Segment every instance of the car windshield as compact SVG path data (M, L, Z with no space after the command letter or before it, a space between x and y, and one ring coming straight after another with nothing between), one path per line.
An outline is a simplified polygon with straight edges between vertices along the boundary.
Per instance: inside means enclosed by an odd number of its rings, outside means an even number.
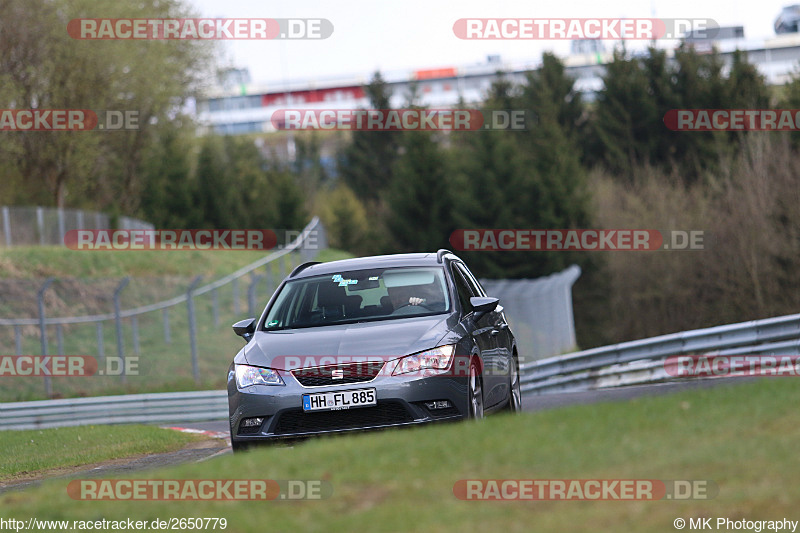
M347 271L290 281L286 283L269 311L264 326L266 330L310 327L352 322L389 319L445 313L450 310L450 302L442 268L388 268Z

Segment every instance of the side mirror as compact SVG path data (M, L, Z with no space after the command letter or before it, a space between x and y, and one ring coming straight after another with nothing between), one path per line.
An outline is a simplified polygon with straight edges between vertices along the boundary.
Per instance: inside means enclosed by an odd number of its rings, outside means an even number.
M473 308L473 319L476 321L486 314L495 310L499 303L499 299L492 297L470 297L470 303Z
M255 331L256 318L249 318L239 321L232 325L233 330L236 335L241 336L247 343L251 340Z

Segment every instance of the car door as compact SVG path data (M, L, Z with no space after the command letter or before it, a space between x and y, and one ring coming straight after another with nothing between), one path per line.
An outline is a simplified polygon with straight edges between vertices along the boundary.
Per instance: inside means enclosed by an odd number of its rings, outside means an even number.
M512 352L511 354L510 334L503 311L502 305L498 304L497 308L483 317L480 322L491 328L488 333L493 340L493 345L485 357L486 363L484 385L487 391L485 405L489 407L506 399L508 394L509 376ZM464 264L459 264L458 267L473 293L477 296L488 296L478 281Z
M497 343L495 337L492 313L484 315L475 321L472 312L472 307L469 303L469 297L483 296L468 280L467 276L459 263L453 263L453 276L456 287L459 292L459 297L466 312L465 325L470 332L480 352L482 361L483 371L482 375L484 395L484 406L490 407L504 398L497 390L499 381L496 376L497 370Z

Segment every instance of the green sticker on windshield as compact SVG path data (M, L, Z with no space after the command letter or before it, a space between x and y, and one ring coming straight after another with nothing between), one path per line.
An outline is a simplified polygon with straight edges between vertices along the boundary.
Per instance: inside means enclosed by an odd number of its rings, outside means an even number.
M280 320L273 320L269 322L268 322L267 326L270 327L277 325L278 325L279 321Z

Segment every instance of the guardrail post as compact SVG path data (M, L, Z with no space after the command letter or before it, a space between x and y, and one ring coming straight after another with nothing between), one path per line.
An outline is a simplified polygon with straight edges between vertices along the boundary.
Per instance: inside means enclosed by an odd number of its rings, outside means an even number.
M96 331L97 343L98 351L97 349L98 357L98 363L104 362L104 346L103 325L101 321L96 322Z
M218 291L216 288L212 290L212 309L213 321L214 327L219 327L219 302Z
M239 280L240 279L236 278L232 280L232 283L233 311L234 315L238 317L240 313L239 288Z
M169 316L169 309L165 307L162 311L162 316L164 333L165 343L167 344L171 344L171 336Z
M271 292L276 288L273 278L273 272L271 268L268 268L266 274L266 282L267 290Z
M140 355L139 341L139 337L138 316L136 315L131 316L131 321L133 341L133 346L135 355L138 356Z
M58 226L59 238L59 243L63 245L64 243L65 231L65 214L63 208L58 208L57 213Z
M22 355L21 332L20 326L14 326L15 346L16 355L18 356Z
M36 211L37 229L39 235L40 245L45 246L46 242L44 227L44 211L42 207L37 207Z
M37 293L37 302L39 318L39 322L41 341L41 356L48 356L48 351L45 319L44 296L45 291L47 290L54 281L53 277L47 278ZM50 376L44 374L44 383L45 393L48 398L51 397L52 391Z
M3 207L2 210L3 224L4 228L5 244L8 247L12 246L12 242L10 220L10 213L8 207Z
M193 292L202 279L202 276L196 276L187 290L187 303L188 315L189 331L192 365L193 375L195 382L199 384L200 378L198 362L198 358L196 340L196 332L195 313L193 297Z
M59 323L56 327L57 341L57 352L59 356L64 356L63 339L63 325Z
M287 274L286 265L286 254L279 256L279 279L280 279L284 278Z
M256 293L258 284L263 277L259 275L251 274L251 282L250 286L248 290L248 308L249 316L254 316L256 308Z
M117 287L114 293L113 298L116 332L117 352L118 362L121 367L121 379L124 384L127 380L124 355L121 315L120 297L122 290L130 283L130 277L125 277Z

